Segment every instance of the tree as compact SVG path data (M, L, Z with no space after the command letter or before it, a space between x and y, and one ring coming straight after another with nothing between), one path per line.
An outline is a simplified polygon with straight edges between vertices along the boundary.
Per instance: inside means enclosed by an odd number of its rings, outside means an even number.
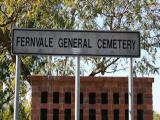
M54 29L69 29L76 30L74 29L91 30L107 30L140 31L141 35L141 50L143 53L140 58L134 60L134 74L138 73L142 75L146 75L158 73L159 68L155 67L155 61L157 57L157 48L155 44L160 42L160 24L158 20L160 19L160 3L155 0L142 1L136 0L122 0L124 1L116 0L105 1L103 0L90 0L84 1L66 0L62 1L58 0L2 0L0 3L0 89L0 107L3 108L8 107L13 105L14 85L15 63L15 56L11 54L11 41L12 29L15 27L23 28ZM56 57L51 57L52 61L48 62L49 61L47 56L21 56L21 68L22 72L21 77L21 86L29 86L28 84L30 82L27 76L31 73L36 74L42 74L63 75L74 75L75 68L74 67L74 57ZM100 74L104 75L104 74L121 70L125 70L126 68L127 59L123 58L103 57L82 57L82 63L88 64L91 68L87 74L93 76ZM21 97L22 99L30 88L24 89L26 87L21 87ZM87 69L89 68L83 67L82 71ZM12 109L7 113L13 113ZM0 113L1 112L5 113L1 109Z
M136 60L134 64L135 68L134 72L139 73L143 75L148 75L151 73L158 73L158 69L155 65L156 56L157 48L153 46L153 43L159 43L160 41L160 29L159 31L160 26L159 21L158 23L160 17L159 6L160 8L160 3L154 0L150 1L139 1L137 0L133 1L125 0L121 1L117 0L107 1L101 0L95 1L97 0L90 0L88 1L83 1L75 3L75 8L78 12L77 13L77 20L79 21L81 29L94 30L114 30L135 31L140 31L141 35L141 52L145 53L144 54L139 60ZM95 64L93 64L94 68L90 75L94 75L98 73L103 73L108 71L110 66L109 67L110 63L115 63L120 62L121 59L109 58L98 59L95 57L90 60ZM113 67L112 71L116 71L118 67ZM89 59L91 58L87 58L87 60ZM124 66L125 62L122 66Z
M14 86L15 64L15 56L11 54L11 36L12 28L15 26L20 27L35 28L33 27L40 28L53 28L54 26L54 29L61 28L72 29L74 19L71 20L67 14L68 11L62 10L62 6L60 1L49 1L47 2L43 0L30 1L26 0L15 0L9 1L11 0L0 1L0 74L0 95L1 93L0 100L0 105L1 111L0 109L1 116L0 114L1 119L9 119L13 118L13 104ZM47 74L49 70L45 69L48 63L45 61L47 61L47 57L34 56L21 56L21 69L22 71L21 78L20 97L20 99L23 99L28 91L29 87L31 87L27 84L31 82L27 79L31 72L32 73L37 74L42 73ZM72 61L68 62L71 58L66 57L59 59L55 60L57 64L52 65L61 74L66 75L66 71L68 71L68 73L73 74L73 70L68 69L71 68L69 64L73 64ZM23 116L27 114L22 114L23 111L27 112L25 111L26 107L21 104L20 106L21 114L23 119L29 119L28 116ZM60 69L65 67L66 65L65 69ZM11 109L6 109L9 108Z

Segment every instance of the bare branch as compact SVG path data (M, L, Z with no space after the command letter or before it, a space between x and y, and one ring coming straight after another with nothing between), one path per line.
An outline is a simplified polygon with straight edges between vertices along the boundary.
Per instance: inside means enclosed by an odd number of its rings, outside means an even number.
M97 68L92 71L89 75L90 76L94 76L99 73L100 73L104 74L107 68L109 67L120 59L121 58L117 58L114 60L106 66L104 65L104 61L100 62L102 63L97 64ZM108 60L108 62L109 62L109 61Z

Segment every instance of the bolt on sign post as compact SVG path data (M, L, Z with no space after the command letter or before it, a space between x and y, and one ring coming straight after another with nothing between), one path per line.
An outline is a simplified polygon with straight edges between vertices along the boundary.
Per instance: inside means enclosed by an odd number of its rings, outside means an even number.
M125 57L129 58L136 57L140 57L140 33L138 32L115 31L88 31L60 30L51 30L29 29L13 29L12 44L12 53L16 55L56 55L73 56L77 56L76 59L76 65L75 86L75 120L79 120L80 110L80 75L79 71L80 67L80 56L96 56L117 57ZM134 91L130 91L132 89L129 89L129 101L133 101L133 96L131 95ZM133 116L130 111L133 111L133 107L129 107L129 116ZM133 84L129 84L128 88L133 88ZM15 113L18 112L18 107L15 107ZM131 74L130 73L129 80L133 79ZM129 106L131 106L132 102L129 102ZM15 100L15 101L19 101L18 100L17 96ZM132 118L134 117L130 117L128 118ZM129 68L132 69L132 67Z

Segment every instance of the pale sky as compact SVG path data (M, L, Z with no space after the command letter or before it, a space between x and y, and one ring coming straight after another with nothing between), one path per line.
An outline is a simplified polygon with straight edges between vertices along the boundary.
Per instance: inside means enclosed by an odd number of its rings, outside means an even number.
M152 88L153 92L152 90L153 96L153 110L158 112L159 114L160 112L160 74L158 75L153 75L154 79L155 79L152 87L153 89ZM160 48L158 48L157 56L156 67L160 67ZM160 73L160 70L159 71Z
M157 75L153 78L155 78L153 85L152 89L153 88L152 90L154 91L152 91L153 95L153 110L159 113L160 113L160 78L159 80L160 75Z

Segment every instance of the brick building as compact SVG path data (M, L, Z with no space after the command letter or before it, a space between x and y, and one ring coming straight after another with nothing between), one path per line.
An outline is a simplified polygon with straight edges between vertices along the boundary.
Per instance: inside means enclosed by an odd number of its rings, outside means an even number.
M127 120L128 118L128 77L80 77L81 84L80 101L81 105L80 114L80 120ZM75 83L75 77L49 76L29 76L32 84L32 111L31 116L32 120L74 120L74 101L75 93L74 95L75 87L74 89ZM134 116L135 120L152 120L152 88L153 78L134 78Z

